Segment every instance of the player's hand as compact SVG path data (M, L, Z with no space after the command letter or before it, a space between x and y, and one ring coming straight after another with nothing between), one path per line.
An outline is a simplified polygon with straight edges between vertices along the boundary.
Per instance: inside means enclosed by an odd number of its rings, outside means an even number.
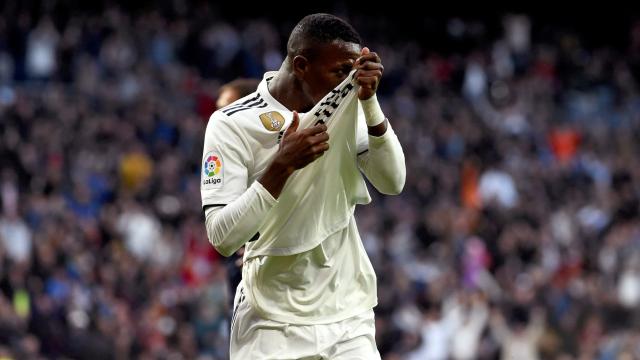
M361 56L356 61L354 67L357 70L355 74L356 82L360 87L358 94L358 98L361 100L366 100L373 96L376 92L384 70L380 57L375 52L371 52L367 47L364 47L361 52Z
M298 131L299 121L299 117L298 113L294 111L293 116L293 120L291 124L284 134L277 152L271 163L258 181L276 200L278 198L288 178L295 170L300 169L317 159L326 151L329 149L327 129L326 125L321 124L302 130Z
M278 151L274 159L277 162L290 173L307 165L320 157L323 153L329 149L327 129L326 125L321 124L298 131L299 121L299 115L295 110L293 113L293 120L291 124L284 134Z

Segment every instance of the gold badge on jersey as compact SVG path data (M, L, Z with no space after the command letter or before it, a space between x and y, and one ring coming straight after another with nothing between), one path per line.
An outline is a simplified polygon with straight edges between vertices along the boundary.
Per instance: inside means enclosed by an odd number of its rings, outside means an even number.
M261 114L260 113L259 117L262 123L267 130L274 131L279 131L282 127L285 121L284 117L279 113L275 111L265 113Z

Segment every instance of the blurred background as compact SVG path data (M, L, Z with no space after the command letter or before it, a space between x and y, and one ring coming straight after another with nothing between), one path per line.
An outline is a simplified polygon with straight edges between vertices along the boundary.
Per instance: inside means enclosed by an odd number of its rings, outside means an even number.
M366 45L381 55L385 70L378 96L405 150L408 178L402 195L384 198L372 190L373 204L356 209L363 243L378 274L377 341L383 359L433 360L456 359L640 359L640 39L640 17L626 10L571 11L521 9L487 12L460 8L427 13L396 2L390 8L330 1L317 8L307 5L288 9L270 4L213 3L178 0L136 2L47 0L0 2L0 359L228 359L229 293L226 282L229 264L210 247L204 230L199 185L204 130L222 85L238 77L261 78L264 71L280 67L289 31L303 15L321 10L349 19L365 40Z

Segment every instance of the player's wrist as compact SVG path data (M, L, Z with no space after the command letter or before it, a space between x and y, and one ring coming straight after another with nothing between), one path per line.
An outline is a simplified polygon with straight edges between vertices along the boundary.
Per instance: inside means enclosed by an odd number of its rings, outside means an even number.
M261 177L257 181L272 195L274 199L278 198L287 180L295 170L294 168L282 162L276 157L268 167Z
M268 166L267 172L270 172L279 177L283 177L288 178L295 171L295 167L282 160L280 157L276 156L273 160L269 167Z
M376 94L365 100L360 100L364 114L366 123L368 127L375 127L379 125L384 122L385 116L381 108L377 98Z

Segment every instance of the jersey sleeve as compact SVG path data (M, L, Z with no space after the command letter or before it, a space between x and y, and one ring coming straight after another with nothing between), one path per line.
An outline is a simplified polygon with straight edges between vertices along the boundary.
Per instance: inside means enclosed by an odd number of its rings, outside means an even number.
M247 189L248 173L248 167L251 162L251 154L244 138L237 124L233 123L233 119L229 118L220 111L216 111L211 117L206 128L202 160L200 169L201 181L201 192L202 206L224 206L237 198Z
M361 105L358 100L358 114L356 136L356 140L357 154L359 155L367 152L369 147L368 130L363 110Z

